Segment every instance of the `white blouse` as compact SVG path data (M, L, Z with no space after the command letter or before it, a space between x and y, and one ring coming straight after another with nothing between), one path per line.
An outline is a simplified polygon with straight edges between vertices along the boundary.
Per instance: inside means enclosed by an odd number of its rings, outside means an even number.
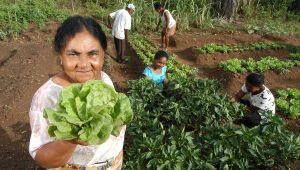
M42 146L56 140L48 135L48 128L50 124L48 120L43 117L43 112L45 108L55 108L60 93L63 87L53 82L51 78L39 88L33 97L29 113L31 129L31 134L29 148L29 152L32 157L35 158L37 152ZM116 157L123 148L126 126L123 126L120 133L118 137L111 135L107 141L100 145L91 145L87 146L77 145L75 150L72 155L68 163L73 164L88 165L92 165L97 162L104 161ZM109 76L105 73L101 71L102 77L102 81L109 85L114 86Z
M176 25L176 21L175 20L169 11L165 9L162 15L161 16L161 20L164 28L165 26L166 28L166 23L165 14L168 13L169 19L169 24L167 28L171 28Z

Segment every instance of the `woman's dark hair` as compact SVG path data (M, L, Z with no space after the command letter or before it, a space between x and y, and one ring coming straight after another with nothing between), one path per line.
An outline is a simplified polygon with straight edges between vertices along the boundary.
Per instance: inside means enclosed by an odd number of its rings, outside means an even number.
M155 60L160 59L164 57L166 57L167 61L169 58L168 54L164 51L162 50L158 50L160 51L157 51L154 57Z
M160 2L155 2L154 5L154 9L160 9L162 6Z
M264 75L259 73L253 73L249 74L246 78L246 81L252 85L257 86L262 86L264 83Z
M89 17L84 17L77 15L76 15L68 18L67 18L57 30L54 41L54 45L55 51L59 53L65 47L66 43L70 38L74 37L76 33L82 32L85 28L92 35L97 39L98 39L100 44L104 50L107 48L107 41L106 36L101 27L95 20Z

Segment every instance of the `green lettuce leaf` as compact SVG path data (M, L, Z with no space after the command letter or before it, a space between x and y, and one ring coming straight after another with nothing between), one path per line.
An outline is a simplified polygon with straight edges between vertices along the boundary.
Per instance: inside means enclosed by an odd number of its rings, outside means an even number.
M48 130L49 135L57 139L65 140L76 139L84 141L91 145L100 144L106 141L111 134L117 136L119 135L121 127L129 123L133 117L130 101L126 95L121 93L117 93L112 87L99 80L90 80L83 84L73 84L63 89L60 94L57 105L54 109L48 108L44 109L44 117L48 119L50 123Z

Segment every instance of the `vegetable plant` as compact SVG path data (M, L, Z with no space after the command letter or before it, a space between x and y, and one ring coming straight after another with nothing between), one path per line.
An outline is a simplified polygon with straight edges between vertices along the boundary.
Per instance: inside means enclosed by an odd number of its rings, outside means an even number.
M99 80L90 80L83 84L73 84L63 89L60 94L57 105L54 109L48 108L44 110L44 117L49 119L50 122L50 126L48 130L49 135L58 139L66 140L77 139L88 142L88 144L100 144L106 141L111 134L117 136L119 135L122 126L129 123L132 120L133 114L129 100L124 93L118 93L110 86Z
M246 110L244 106L234 102L230 102L229 97L221 89L219 82L214 80L199 80L196 73L191 71L190 67L178 63L175 56L171 55L168 67L171 72L169 80L168 88L162 92L158 86L147 79L143 78L138 80L130 81L129 86L130 90L129 93L133 111L137 113L127 130L128 140L124 160L124 169L179 169L270 169L274 167L283 168L287 168L290 162L300 159L300 140L299 133L290 132L286 127L282 119L269 113L264 113L269 120L268 123L263 124L254 128L250 129L244 127L238 128L233 125L233 120L237 119L246 114ZM151 62L155 52L155 48L146 40L138 35L133 38L137 41L132 43L139 56L144 63ZM237 60L231 64L232 70L238 70L242 72L246 70L257 70L257 61L249 60L246 68L244 61ZM236 66L241 68L236 69Z
M288 55L288 58L292 60L296 60L300 61L300 53L292 53Z
M207 44L201 47L197 48L198 51L203 54L210 54L218 52L223 53L237 52L241 52L247 50L254 50L273 49L286 49L292 52L296 52L299 51L299 47L290 44L286 44L278 42L254 42L256 43L244 44L227 44L229 45L223 44L217 44L213 43Z
M241 73L258 71L259 72L263 72L269 70L275 70L281 72L285 72L294 67L300 65L300 62L291 60L279 60L278 58L269 56L265 57L260 60L256 61L253 58L249 58L245 60L236 58L224 61L219 62L219 67L226 71L234 73Z
M281 118L265 113L269 120L269 122L250 129L243 126L240 128L233 126L233 121L247 112L241 104L230 102L226 94L221 91L219 82L212 80L200 80L196 76L183 77L171 80L167 90L163 94L157 85L146 79L135 80L130 82L130 98L133 110L137 114L128 129L128 147L125 153L124 168L127 169L270 169L273 167L283 168L288 167L289 163L300 158L300 134L289 131Z
M297 118L300 114L300 90L292 88L288 88L285 90L278 90L277 93L276 105L278 110L284 113L293 119Z

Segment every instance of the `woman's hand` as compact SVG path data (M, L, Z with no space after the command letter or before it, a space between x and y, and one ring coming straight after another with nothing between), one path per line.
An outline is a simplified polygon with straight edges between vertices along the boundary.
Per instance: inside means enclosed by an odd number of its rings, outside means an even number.
M66 141L64 140L57 140L52 142L51 142L44 145L40 148L38 150L35 157L35 161L41 166L44 168L56 168L65 165L72 155L76 147L78 142L73 140Z
M74 144L79 145L87 146L89 144L87 142L80 140L76 139L71 140L69 141Z

